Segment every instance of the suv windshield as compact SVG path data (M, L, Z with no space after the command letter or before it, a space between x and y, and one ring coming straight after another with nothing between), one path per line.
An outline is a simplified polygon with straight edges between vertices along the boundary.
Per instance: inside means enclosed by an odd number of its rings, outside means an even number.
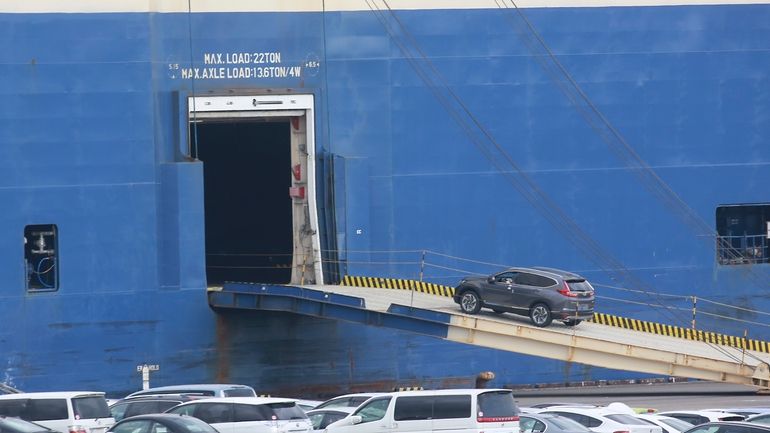
M228 389L223 391L224 397L255 397L256 395L254 391L250 389L246 388L236 388L234 389Z
M581 291L586 292L590 292L594 291L593 287L585 280L566 280L567 283L571 291L575 291L577 292Z
M504 391L494 391L482 393L478 395L478 405L479 417L492 418L517 416L519 411L514 400L512 392Z
M73 398L72 401L74 414L76 418L83 419L106 418L112 417L105 399L103 396L90 396L88 397Z
M294 402L289 402L285 403L274 403L266 404L265 406L269 407L278 420L306 419L307 417L304 411Z

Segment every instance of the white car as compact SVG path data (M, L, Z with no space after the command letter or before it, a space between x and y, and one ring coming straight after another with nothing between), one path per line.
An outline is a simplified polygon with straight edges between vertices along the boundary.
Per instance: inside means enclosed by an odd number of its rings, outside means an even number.
M656 414L637 414L636 417L661 427L664 433L681 433L693 427L691 423L675 418Z
M297 404L295 399L281 398L255 397L226 397L224 398L211 398L186 402L172 408L165 412L192 416L198 418L214 427L221 433L310 433L313 429L305 413Z
M110 412L103 392L40 392L36 393L23 393L0 395L0 416L17 417L27 421L32 421L62 433L105 433L115 422Z
M552 413L569 418L587 427L594 432L599 433L613 433L617 432L640 433L662 433L662 428L657 426L651 425L637 418L632 414L605 407L575 407L559 406L545 410L539 413Z
M714 421L741 421L745 419L744 416L732 413L706 410L682 410L678 411L671 411L659 412L658 415L661 415L676 418L690 423L696 425Z

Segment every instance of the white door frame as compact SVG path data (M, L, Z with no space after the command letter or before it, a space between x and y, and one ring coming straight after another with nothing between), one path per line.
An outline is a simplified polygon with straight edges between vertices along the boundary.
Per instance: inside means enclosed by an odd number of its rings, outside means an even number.
M284 117L296 116L300 113L305 115L307 140L306 145L307 159L306 163L307 171L307 196L312 233L313 263L316 284L323 284L323 277L317 209L315 177L316 172L315 155L314 96L310 94L293 94L291 95L244 95L222 96L202 96L188 97L188 117L190 123L198 119L218 118L223 119L253 117Z

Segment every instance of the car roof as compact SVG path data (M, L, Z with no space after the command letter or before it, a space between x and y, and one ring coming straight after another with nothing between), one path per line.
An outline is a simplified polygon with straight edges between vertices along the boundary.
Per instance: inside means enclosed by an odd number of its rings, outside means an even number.
M492 392L502 392L511 393L511 389L496 389L453 389L431 390L396 391L391 393L386 393L386 394L397 396L410 396L433 395L449 395L466 394L475 395Z
M192 416L176 414L177 413L150 413L146 414L142 414L129 417L123 419L119 422L121 423L127 420L137 420L141 419L156 420L168 420L173 422L183 418L194 420L196 420L192 422L204 422Z
M175 385L155 387L144 390L137 391L133 393L129 394L129 396L143 395L150 393L156 392L179 391L197 390L204 391L218 391L236 389L254 389L250 386L237 384L184 384L182 385Z
M42 392L22 393L8 394L0 395L0 399L10 399L33 398L69 398L93 396L104 396L105 392L87 391L61 391L59 392Z
M635 415L614 408L602 407L581 407L559 406L555 406L545 410L540 413L551 413L559 411L581 414L585 414L597 416L618 415L634 416ZM640 425L644 423L640 421Z
M178 407L196 403L226 403L249 404L257 405L261 404L278 403L296 403L295 399L288 398L268 397L211 397L213 398L208 398L185 402L176 407Z
M178 401L183 402L202 399L206 398L210 398L210 396L204 396L196 394L188 394L182 393L180 394L152 394L131 396L112 402L110 406L120 403L128 402L145 401L151 400L152 401Z

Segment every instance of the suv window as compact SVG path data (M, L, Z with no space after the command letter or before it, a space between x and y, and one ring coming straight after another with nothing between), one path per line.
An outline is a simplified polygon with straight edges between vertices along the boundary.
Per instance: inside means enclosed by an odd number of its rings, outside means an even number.
M522 272L520 272L516 278L515 283L521 285L525 285L537 287L550 287L556 285L556 281L550 278L538 275Z
M405 396L396 398L394 413L394 421L417 420L426 420L432 418L433 410L433 399L429 396L425 397L421 396Z
M195 417L209 424L216 423L232 422L232 404L228 403L200 403L194 413Z
M293 402L277 403L271 403L264 405L270 410L271 414L270 419L285 420L306 419L307 417L304 411L292 401Z
M384 398L380 398L373 400L356 410L355 415L358 415L362 417L362 423L370 422L379 420L383 418L390 403L391 397L386 397Z
M223 397L254 397L255 393L251 389L245 388L237 388L233 389L223 390Z
M499 391L487 392L478 395L478 412L477 416L487 418L510 417L517 416L519 412L511 392Z
M69 418L68 408L66 399L30 399L27 407L26 414L28 420L35 421L59 420ZM102 417L109 417L109 410L106 415Z
M265 406L261 405L235 404L234 407L234 422L257 421L263 421L270 420L271 412Z
M108 418L111 416L109 410L106 400L103 396L90 396L88 397L83 397L73 398L72 401L74 416L81 419Z
M593 291L593 287L585 280L568 280L567 283L571 291L579 292L580 291L585 292L589 292Z
M447 395L445 396L436 396L434 400L433 415L433 419L442 419L469 418L471 415L471 395Z
M9 417L14 417L29 420L25 413L28 400L26 399L19 399L15 400L10 400L0 401L0 414Z
M509 280L512 282L516 279L517 272L508 271L499 274L495 276L495 281L499 282L503 282L505 283L510 281L506 281Z

